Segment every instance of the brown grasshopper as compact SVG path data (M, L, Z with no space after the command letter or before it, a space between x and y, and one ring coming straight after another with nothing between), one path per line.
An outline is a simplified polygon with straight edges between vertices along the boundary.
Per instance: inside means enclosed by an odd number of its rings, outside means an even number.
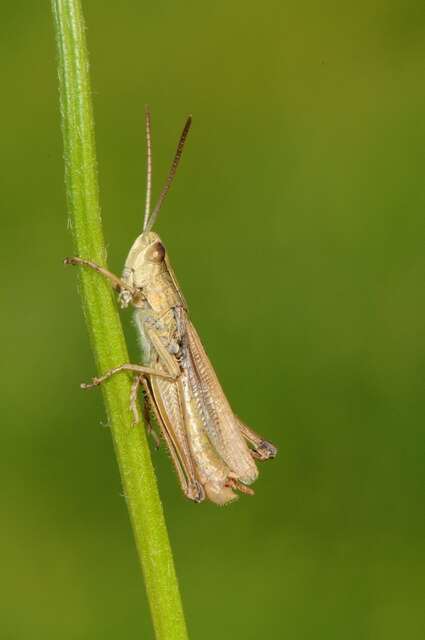
M94 387L118 372L127 371L134 373L130 402L135 424L140 420L135 403L139 386L143 385L148 403L153 410L172 457L183 492L189 499L200 502L206 498L221 505L236 499L235 489L247 494L255 493L249 486L257 479L258 471L254 460L264 460L275 457L278 449L249 428L233 413L189 316L187 306L161 239L152 229L161 206L173 181L191 123L191 116L187 119L164 187L154 210L150 212L152 164L150 112L146 109L147 169L146 203L143 230L130 249L121 278L91 261L80 258L66 258L65 263L83 265L94 269L107 278L118 292L121 306L126 307L131 303L135 310L135 318L142 346L142 364L123 364L108 371L88 384L82 384L83 389Z

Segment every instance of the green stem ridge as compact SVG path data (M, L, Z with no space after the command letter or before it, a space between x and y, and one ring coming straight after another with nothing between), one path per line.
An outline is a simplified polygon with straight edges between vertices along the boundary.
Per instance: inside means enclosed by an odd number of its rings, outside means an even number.
M102 385L102 390L125 495L144 578L157 640L187 640L187 632L172 554L145 431L142 424L134 428L129 408L130 380L126 374L118 374ZM65 175L68 205L75 250L78 256L87 258L106 266L106 252L102 229L98 189L93 117L84 22L80 0L52 0L52 5L57 46L61 117L64 143ZM110 285L98 274L79 266L80 291L83 309L99 373L128 361L128 354L114 296Z

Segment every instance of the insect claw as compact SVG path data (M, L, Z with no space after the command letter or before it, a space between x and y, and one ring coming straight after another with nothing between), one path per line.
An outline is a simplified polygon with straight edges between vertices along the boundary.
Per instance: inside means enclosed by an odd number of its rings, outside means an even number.
M259 454L261 459L271 459L276 457L278 449L271 443L265 440L263 440L257 449L257 453Z
M245 494L248 495L254 495L255 493L253 489L245 485L236 479L233 478L229 476L225 486L227 486L233 489L239 490L240 492Z
M100 383L100 382L97 378L93 378L92 382L90 383L81 383L80 386L81 389L89 389L94 388L94 387L99 385Z
M148 431L149 435L153 438L154 444L156 450L159 450L161 445L160 439L157 433L151 428L151 429L152 430Z
M205 498L205 493L204 489L200 483L195 479L188 488L186 494L188 498L196 503L201 503Z
M74 257L65 257L63 261L64 265L74 265L80 264L79 259Z
M122 309L127 308L130 303L131 302L133 297L132 293L129 290L125 289L121 290L118 297L120 306Z

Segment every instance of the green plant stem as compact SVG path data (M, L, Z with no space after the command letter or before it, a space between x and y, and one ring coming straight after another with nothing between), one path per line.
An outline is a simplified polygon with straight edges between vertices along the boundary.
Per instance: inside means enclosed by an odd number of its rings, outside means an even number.
M137 548L142 568L156 636L158 640L187 640L187 634L171 549L145 432L142 425L134 428L129 408L130 380L126 374L118 374L102 386L106 408ZM80 0L52 0L57 46L61 113L65 155L65 175L69 212L76 254L106 266L106 252L101 223L98 190L93 121L84 20ZM80 274L80 290L83 308L97 365L98 371L103 372L128 360L128 354L114 296L109 283L91 270L78 267ZM122 591L122 584L115 587Z

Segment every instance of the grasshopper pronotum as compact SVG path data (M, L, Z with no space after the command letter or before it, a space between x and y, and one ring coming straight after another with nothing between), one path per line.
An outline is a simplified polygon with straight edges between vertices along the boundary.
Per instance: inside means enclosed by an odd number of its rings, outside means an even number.
M191 122L190 116L186 121L169 174L156 206L151 213L151 185L152 165L150 112L146 109L147 169L146 203L143 230L130 249L121 278L91 261L80 258L66 258L66 264L77 264L92 268L110 280L118 292L121 306L126 307L131 303L135 310L135 319L142 345L142 364L122 364L81 387L92 388L116 373L124 371L132 372L134 376L130 400L135 422L139 421L135 402L140 384L144 387L146 400L155 413L162 434L170 451L183 492L190 499L200 503L206 497L216 504L225 504L237 498L236 489L244 493L254 494L250 486L259 474L254 460L264 460L275 457L278 449L250 429L233 413L195 329L189 318L187 305L170 264L166 250L160 238L152 229L161 206L174 178Z

